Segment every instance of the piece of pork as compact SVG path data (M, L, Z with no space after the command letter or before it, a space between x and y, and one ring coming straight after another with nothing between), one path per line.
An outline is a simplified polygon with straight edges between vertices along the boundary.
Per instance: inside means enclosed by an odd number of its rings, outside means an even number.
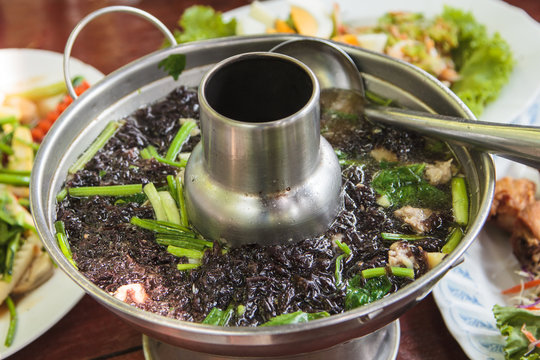
M512 233L515 221L519 213L527 207L535 202L535 197L536 187L535 183L527 179L513 179L508 177L504 177L496 182L494 197L488 219L493 221L500 227L506 231Z
M394 211L394 215L405 223L409 225L416 233L422 234L430 230L430 224L432 224L428 220L433 213L433 211L429 209L423 208L416 208L408 205Z
M512 235L510 239L514 254L520 263L532 272L536 272L540 270L540 201L535 201L520 212L515 220Z
M423 274L428 270L427 255L425 251L420 247L412 244L406 241L396 241L390 247L388 253L388 265L392 267L404 267L414 269L419 274Z
M437 161L433 164L426 164L424 176L429 183L434 186L447 183L451 180L452 176L452 159L446 161Z

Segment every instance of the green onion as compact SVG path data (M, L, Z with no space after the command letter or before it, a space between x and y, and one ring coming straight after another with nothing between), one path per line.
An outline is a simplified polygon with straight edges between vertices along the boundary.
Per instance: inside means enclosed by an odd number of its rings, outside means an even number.
M49 85L38 87L25 91L18 93L17 95L21 96L33 101L41 100L47 98L65 93L67 88L65 82L61 80L61 82L54 83Z
M162 206L166 215L167 221L176 224L181 224L180 215L176 205L176 202L172 196L168 191L159 191L158 194L160 198Z
M441 252L445 254L448 254L454 250L460 242L463 236L463 233L461 228L454 228L451 232L445 245L442 247Z
M97 152L103 147L114 134L120 125L118 122L110 122L104 129L100 134L94 141L69 169L68 173L73 174L80 170L85 166L88 161L92 159Z
M175 181L176 181L177 197L179 207L181 222L182 225L187 227L189 224L187 212L185 204L185 200L183 192L183 184L180 175L177 175Z
M173 235L178 234L186 234L195 236L195 234L188 228L175 224L164 221L158 221L150 219L141 219L137 217L132 217L130 221L133 225L162 234L169 234Z
M14 115L10 115L10 116L1 117L0 120L0 125L9 124L13 124L17 123L17 119Z
M31 171L29 170L16 170L10 169L0 168L0 174L7 174L23 176L29 176L31 175Z
M205 249L205 246L197 243L184 240L156 237L156 241L159 245L166 246L171 246L188 249L196 250L201 251Z
M16 330L18 320L18 316L17 314L15 305L13 301L9 295L5 300L9 312L10 318L8 330L4 344L7 347L11 346L13 342L14 337Z
M21 233L19 230L8 242L7 247L6 259L5 260L4 276L3 281L10 282L12 277L15 258L16 252L19 250Z
M189 118L180 128L172 141L166 154L165 159L170 161L174 161L177 157L183 145L188 139L192 130L197 126L195 121Z
M338 239L335 239L334 241L339 248L348 256L350 256L352 252L347 244L343 243Z
M413 279L414 279L414 270L409 268L397 267L391 267L391 272L394 276L403 277L407 277Z
M81 187L77 187L69 188L68 191L69 195L75 197L103 196L117 196L115 197L134 195L142 192L143 188L142 184L130 184L126 185L119 185L101 186Z
M148 151L148 148L146 148L140 151L140 156L144 159L150 159L152 158L152 154L151 156L149 149Z
M1 152L8 155L13 155L14 153L13 149L7 144L2 142L0 142L0 152Z
M155 216L158 221L167 221L168 219L160 197L153 183L149 183L144 186L143 190L151 204L154 211Z
M30 176L28 175L22 175L6 173L0 173L0 183L12 185L17 186L29 186L30 180Z
M160 156L157 152L157 150L151 145L144 149L147 150L149 157L150 155L149 159L153 157L156 161L173 166L177 167L182 168L186 166L187 162L186 160L182 160L179 162L172 161ZM141 156L143 156L142 153Z
M78 268L72 256L72 252L70 246L63 221L56 221L54 225L55 226L57 241L61 251L66 258L76 269Z
M188 246L183 246L183 244L189 244L195 248L201 250L206 247L213 248L213 244L212 242L193 237L180 235L165 235L157 234L156 241L162 245L171 245L179 247L190 247Z
M178 201L177 197L178 195L176 187L175 177L172 175L167 175L166 179L167 181L169 192L173 198L176 202L178 205Z
M186 257L190 259L202 259L204 255L204 252L202 251L191 249L182 248L170 245L167 247L167 251L173 255L179 257Z
M216 307L212 308L211 310L202 322L203 324L221 326L226 326L230 320L234 313L234 307L231 305L229 305L226 310L222 310Z
M63 188L56 196L56 201L58 202L62 202L64 200L68 193L67 188Z
M384 232L380 234L382 235L381 236L384 240L399 241L411 241L427 239L428 237L424 235L415 235L405 234L391 233Z
M366 279L387 275L388 270L392 275L400 277L408 277L414 279L414 270L409 268L395 267L388 267L390 268L382 267L373 268L362 270L361 275Z
M181 271L194 269L199 267L201 265L199 264L192 264L188 263L186 264L177 264L177 269Z
M463 226L467 225L468 221L469 201L468 199L467 188L465 180L463 177L453 177L451 183L452 199L453 211L455 220L458 224Z

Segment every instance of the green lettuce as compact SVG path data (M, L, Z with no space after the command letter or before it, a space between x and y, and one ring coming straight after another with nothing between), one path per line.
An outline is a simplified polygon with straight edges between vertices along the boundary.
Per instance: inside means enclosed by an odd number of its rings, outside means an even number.
M537 315L528 310L512 307L505 307L498 305L494 305L493 310L497 325L503 336L506 337L504 350L506 359L511 360L535 360L540 359L540 349L535 347L534 351L526 356L530 342L521 331L521 327L526 323L526 329L532 333L536 339L540 339L540 315Z
M182 28L184 30L175 30L174 33L177 42L181 43L235 35L236 30L236 20L224 21L222 14L216 11L210 6L195 5L188 8L182 15L178 23Z
M485 106L497 98L502 88L508 81L515 62L510 47L506 41L497 33L490 37L487 32L485 26L477 22L471 13L466 12L450 7L445 7L442 17L458 29L458 47L452 50L452 59L461 78L450 87L464 102L476 116L481 115Z

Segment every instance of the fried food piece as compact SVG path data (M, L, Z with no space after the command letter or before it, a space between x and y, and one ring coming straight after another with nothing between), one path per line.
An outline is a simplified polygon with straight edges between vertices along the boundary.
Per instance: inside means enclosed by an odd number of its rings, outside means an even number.
M506 231L512 233L515 221L519 213L527 207L535 202L535 197L536 187L535 183L527 179L514 179L505 177L496 182L495 193L492 205L488 219L494 221L500 227Z
M520 263L529 270L535 272L540 270L540 201L537 201L528 206L519 213L514 224L514 228L510 240L514 254Z

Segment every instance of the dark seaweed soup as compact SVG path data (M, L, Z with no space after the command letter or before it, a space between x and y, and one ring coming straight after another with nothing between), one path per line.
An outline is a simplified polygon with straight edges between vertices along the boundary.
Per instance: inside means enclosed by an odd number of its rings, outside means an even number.
M338 154L342 166L343 186L343 209L325 234L293 244L263 247L252 245L229 249L223 244L204 241L190 231L182 234L181 225L169 226L170 234L140 225L152 222L157 215L151 196L140 191L139 185L153 184L159 195L169 192L178 209L182 208L175 179L181 179L183 160L199 140L196 128L182 146L180 155L167 162L164 156L187 122L198 123L197 90L180 87L160 101L139 110L122 120L116 132L83 168L69 175L66 181L67 196L59 199L57 210L58 224L63 224L74 263L83 274L103 290L139 308L176 319L229 326L257 326L270 321L270 325L303 321L338 313L376 300L396 291L425 273L458 243L466 220L452 208L452 184L463 180L459 166L446 145L405 131L378 127L363 119L349 101L355 94L339 90L322 94L321 129ZM132 193L92 195L74 189L131 184L135 189Z

